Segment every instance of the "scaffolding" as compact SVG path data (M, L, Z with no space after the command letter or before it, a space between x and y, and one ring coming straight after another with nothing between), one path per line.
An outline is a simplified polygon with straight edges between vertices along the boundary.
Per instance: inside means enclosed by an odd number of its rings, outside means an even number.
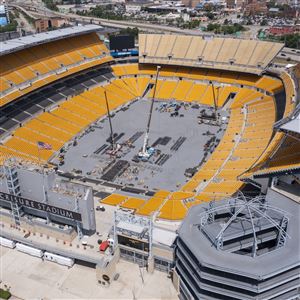
M3 164L3 169L6 180L7 188L9 194L16 196L21 196L20 186L18 176L17 168L13 159L11 158ZM17 226L20 226L20 211L21 207L16 203L15 202L11 202L11 209L14 221Z
M284 246L289 236L287 232L288 224L289 220L288 213L281 209L270 205L266 201L265 196L261 195L254 198L249 198L240 193L237 197L228 199L226 204L215 206L213 202L210 203L208 208L200 215L200 223L196 224L199 228L212 242L217 249L241 254L250 253L253 258L261 254ZM272 243L272 246L265 246L269 243Z

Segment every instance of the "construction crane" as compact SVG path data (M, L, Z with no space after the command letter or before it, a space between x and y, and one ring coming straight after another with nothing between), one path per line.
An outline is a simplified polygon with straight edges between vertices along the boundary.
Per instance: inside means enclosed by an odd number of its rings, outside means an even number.
M106 104L107 114L109 123L110 133L110 139L111 149L106 153L112 154L110 155L115 155L121 147L120 145L116 144L115 143L114 135L112 127L110 112L108 103L106 91L104 91L105 100Z
M212 81L210 81L210 82L212 89L213 96L214 106L214 117L216 121L217 118L217 102L215 93L215 89L214 85Z
M150 127L151 123L152 115L156 93L157 84L159 73L161 67L159 66L157 66L156 77L154 87L153 95L150 108L146 131L143 144L142 151L137 155L143 160L148 160L153 153L154 153L154 149L152 148L148 149L149 135Z

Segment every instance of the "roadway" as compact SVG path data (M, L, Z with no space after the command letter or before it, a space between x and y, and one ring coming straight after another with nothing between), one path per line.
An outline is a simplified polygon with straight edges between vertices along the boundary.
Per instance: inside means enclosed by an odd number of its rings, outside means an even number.
M20 9L27 12L34 16L39 15L45 17L57 16L69 19L69 20L76 21L83 24L91 23L107 27L120 28L125 28L129 27L132 28L136 27L140 29L145 31L156 32L162 32L179 33L187 35L204 35L204 33L199 30L190 30L182 29L165 25L160 25L149 23L132 22L128 21L109 20L100 18L92 17L82 16L75 14L67 13L55 12L43 7L38 7L26 4L17 3L19 4L11 4L9 5Z
M281 52L278 56L279 57L283 59L288 59L289 57L291 61L300 62L300 50L298 50L290 48L284 47Z
M44 3L40 0L33 0L36 2L16 0L8 5L14 6L20 9L27 14L33 18L57 16L65 18L71 21L80 23L85 24L94 24L114 28L122 29L127 27L132 28L136 27L143 31L151 32L156 33L163 33L161 32L173 33L189 35L215 35L212 33L207 33L203 32L198 29L182 29L170 26L148 23L142 23L138 22L128 21L111 20L93 17L83 16L77 15L77 14L57 12L50 10L44 6ZM249 30L241 33L241 37L246 38L256 39L258 34L259 30L267 28L267 26L253 25L251 26L246 26ZM299 61L299 54L292 51L293 50L285 47L282 52L288 54L287 56L291 57L292 60ZM226 19L235 19L236 15L231 16L227 16ZM222 22L223 18L219 20L216 20L216 22ZM207 25L204 23L200 25Z

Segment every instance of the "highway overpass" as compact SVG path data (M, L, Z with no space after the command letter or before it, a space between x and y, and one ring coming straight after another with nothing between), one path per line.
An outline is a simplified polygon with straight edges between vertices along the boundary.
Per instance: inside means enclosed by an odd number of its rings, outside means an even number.
M28 5L22 5L10 4L10 6L15 7L21 9L25 13L32 15L38 14L42 17L49 16L59 16L68 19L72 21L76 21L79 23L91 23L107 27L118 28L122 29L127 27L132 28L136 27L143 31L152 32L165 32L182 34L189 35L204 35L204 33L199 30L190 30L182 29L170 26L153 24L151 23L143 23L128 21L109 20L100 18L93 17L81 16L76 14L56 12L45 8ZM208 35L212 35L211 33Z

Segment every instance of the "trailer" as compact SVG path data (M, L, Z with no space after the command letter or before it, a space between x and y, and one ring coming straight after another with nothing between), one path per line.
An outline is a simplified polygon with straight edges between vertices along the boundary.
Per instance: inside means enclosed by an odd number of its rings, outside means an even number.
M39 249L29 246L28 246L20 243L16 243L16 249L21 252L26 253L33 256L42 258L43 256L43 251Z
M9 239L2 237L0 237L0 245L6 247L13 249L15 248L16 244L15 242Z
M58 255L53 253L47 252L45 252L44 255L44 259L53 262L58 263L58 264L66 266L70 268L71 267L74 265L74 259Z

